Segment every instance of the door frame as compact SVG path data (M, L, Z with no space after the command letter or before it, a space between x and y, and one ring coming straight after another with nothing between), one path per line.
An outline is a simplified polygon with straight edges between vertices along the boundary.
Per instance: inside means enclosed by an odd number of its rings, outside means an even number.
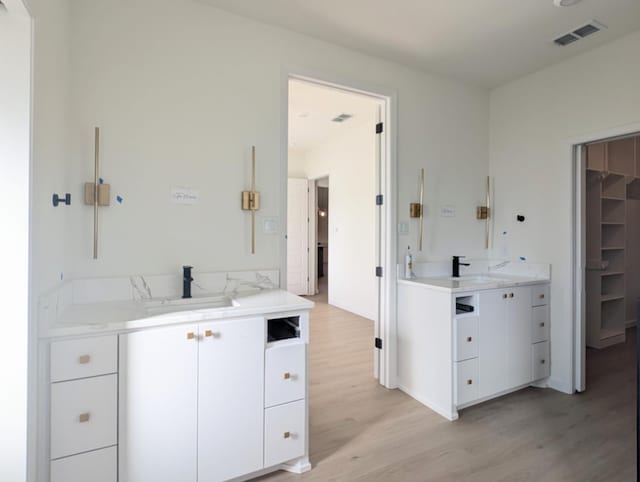
M583 217L585 198L584 194L583 165L579 150L585 144L622 136L630 135L640 132L640 122L637 122L580 135L567 139L565 145L570 155L572 177L571 188L572 215L571 268L573 334L571 346L572 376L571 392L581 392L586 390L586 315L585 311L586 295L585 283L586 253L586 246L584 234L586 230L586 224Z
M396 334L396 281L397 249L396 228L397 180L397 128L397 94L394 90L362 80L347 78L332 73L312 71L308 69L290 66L284 66L281 73L281 163L280 182L283 195L281 199L281 212L286 214L287 204L288 153L288 114L289 80L294 79L368 96L382 101L383 109L382 121L384 125L381 142L381 183L384 202L380 213L381 245L381 266L383 271L378 299L380 316L376 326L376 337L382 338L382 349L378 349L379 356L375 357L375 371L380 383L387 388L397 388ZM283 221L280 254L281 263L280 270L281 275L280 286L286 286L286 255L287 251L286 234L286 215L282 215ZM374 350L374 340L370 340ZM376 266L371 266L373 272Z

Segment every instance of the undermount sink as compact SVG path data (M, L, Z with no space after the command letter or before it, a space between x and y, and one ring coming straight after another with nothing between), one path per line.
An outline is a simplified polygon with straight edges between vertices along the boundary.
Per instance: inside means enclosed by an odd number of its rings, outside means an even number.
M459 282L462 284L471 284L488 283L503 282L508 280L502 278L485 276L480 275L471 276L451 277L450 280Z
M148 314L157 314L184 311L207 309L225 308L239 305L232 298L222 295L217 296L190 298L177 298L173 299L169 298L149 300L142 302Z

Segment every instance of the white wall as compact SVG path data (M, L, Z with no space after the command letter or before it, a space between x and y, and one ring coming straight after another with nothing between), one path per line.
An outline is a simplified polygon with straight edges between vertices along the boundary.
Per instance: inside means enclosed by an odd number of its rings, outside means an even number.
M491 93L490 170L495 179L496 247L506 244L506 250L496 249L494 255L525 256L531 261L552 263L551 337L552 353L552 385L566 391L571 391L572 370L571 349L572 344L571 253L572 219L572 167L568 143L570 138L640 121L640 63L638 59L640 36L639 32L496 89ZM524 214L527 219L524 225L515 221L516 214ZM500 245L499 232L507 230L507 237Z
M25 11L14 9L14 3L7 2L9 10L0 7L0 56L2 68L0 78L0 190L3 200L0 204L0 225L4 234L0 237L0 252L3 275L0 279L0 292L2 296L0 351L0 480L7 482L24 481L26 477L27 443L27 407L28 333L29 213L30 114L31 42L31 20Z
M341 135L329 137L315 148L305 152L306 168L303 176L311 180L329 175L328 242L328 303L370 319L375 319L377 304L376 278L374 269L376 264L375 253L375 208L376 141L375 126L376 120L373 116L366 121L347 128Z
M258 215L282 219L279 163L287 153L281 150L283 67L293 66L393 89L398 93L399 218L408 220L408 202L416 200L418 167L427 167L427 202L458 204L459 218L448 219L427 215L427 248L417 259L441 259L452 254L480 255L483 250L483 223L473 220L475 207L484 197L483 177L488 169L488 93L483 90L426 74L281 29L260 24L190 0L137 0L114 2L92 0L72 3L72 125L73 165L70 176L73 193L79 199L82 183L92 177L92 126L102 126L103 137L102 176L125 201L102 210L100 260L91 260L92 211L78 202L72 207L73 221L70 233L73 273L77 277L170 272L187 262L205 271L279 266L280 260L280 237L258 232L256 256L249 255L249 216L239 210L239 192L249 186L249 146L257 145L257 188L262 192L262 207ZM171 186L189 186L200 190L201 204L189 207L171 205L169 197ZM415 225L411 235L399 244L415 243Z

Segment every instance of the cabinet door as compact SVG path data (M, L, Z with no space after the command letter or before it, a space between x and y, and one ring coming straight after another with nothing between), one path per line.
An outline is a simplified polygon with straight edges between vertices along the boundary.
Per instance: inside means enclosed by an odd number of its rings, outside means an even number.
M197 409L198 341L197 324L166 328L152 329L120 336L119 449L119 482L195 482L197 475Z
M265 340L264 318L259 318L219 321L202 324L200 329L201 337L199 359L198 424L198 482L221 481L240 476L263 468L264 372Z
M507 356L508 384L510 388L531 382L531 360L532 320L531 291L530 287L508 288L507 317Z
M507 376L507 326L506 321L507 292L503 290L490 290L480 292L479 298L478 371L478 398L484 398L504 390L508 387Z

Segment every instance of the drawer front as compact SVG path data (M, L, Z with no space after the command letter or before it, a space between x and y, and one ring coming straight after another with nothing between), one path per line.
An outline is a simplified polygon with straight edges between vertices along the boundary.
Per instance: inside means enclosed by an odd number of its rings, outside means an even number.
M548 340L543 342L532 345L532 379L533 381L548 377L550 375L549 344Z
M117 374L92 378L51 384L51 459L72 455L117 444Z
M549 301L549 287L548 283L543 285L534 285L532 288L532 306L548 305Z
M456 405L462 405L475 400L478 398L478 386L479 382L478 377L478 358L454 363L455 381L456 390L454 399Z
M544 306L537 306L532 308L533 315L532 318L532 343L537 343L549 340L549 305Z
M461 361L477 357L478 355L478 317L471 317L469 318L463 318L455 319L454 326L454 337L455 341L454 348L454 361Z
M117 335L109 336L61 341L51 343L50 363L51 369L51 382L55 382L108 374L117 372Z
M51 482L117 482L117 451L116 447L110 447L108 448L51 461Z
M265 468L292 460L304 455L306 442L306 417L305 400L298 401L265 409L265 456L264 461Z
M278 347L268 348L265 353L265 406L269 407L305 398L306 394L306 344L300 343Z

